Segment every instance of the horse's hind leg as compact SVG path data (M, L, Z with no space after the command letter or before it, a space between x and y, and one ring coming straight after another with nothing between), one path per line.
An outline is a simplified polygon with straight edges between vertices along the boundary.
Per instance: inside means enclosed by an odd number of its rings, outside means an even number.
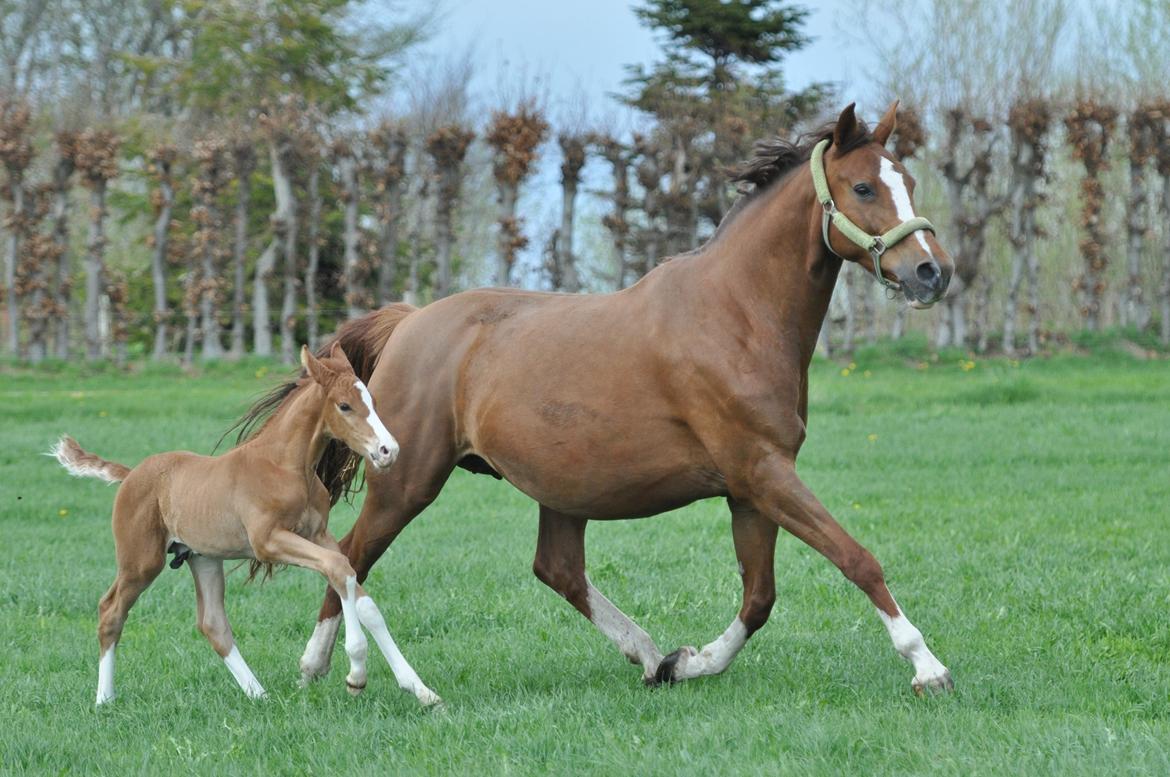
M222 560L193 555L186 559L194 580L197 602L197 626L221 658L242 690L251 698L261 698L265 696L265 691L244 660L237 647L224 607L224 576Z
M98 635L100 652L99 675L96 704L100 705L112 700L115 694L114 683L115 652L129 611L143 591L152 583L164 567L165 560L164 537L155 527L140 519L150 517L144 514L140 515L120 505L121 500L116 500L113 524L118 568L115 580L99 603Z
M585 573L584 535L587 521L558 513L542 505L540 509L538 541L533 567L534 573L540 580L562 596L596 626L631 662L642 666L644 679L650 680L662 659L662 654L648 634L616 607L592 585Z
M413 450L403 443L404 456L388 472L368 475L368 492L359 518L351 530L339 543L340 551L346 555L356 574L358 583L364 583L371 568L406 526L435 499L454 467L454 462L414 458L408 451ZM300 662L303 684L327 674L342 619L341 597L331 585L326 591L316 624Z
M732 531L736 554L743 583L743 601L738 615L720 637L698 650L689 647L680 649L664 658L655 675L655 682L674 682L722 672L727 668L751 635L768 620L775 598L774 553L778 525L749 506L729 499L732 516Z

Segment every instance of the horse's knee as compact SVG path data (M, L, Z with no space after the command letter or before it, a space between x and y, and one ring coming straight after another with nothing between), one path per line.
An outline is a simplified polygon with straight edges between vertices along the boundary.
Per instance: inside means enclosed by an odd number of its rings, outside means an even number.
M587 594L587 584L583 575L575 572L555 563L550 563L538 555L533 564L533 572L540 581L566 599L575 604L585 601Z
M747 596L740 614L740 619L750 636L767 622L775 602L775 588L755 589Z
M884 585L884 574L881 566L874 556L863 547L849 557L841 567L842 574L862 590L868 592L879 586Z

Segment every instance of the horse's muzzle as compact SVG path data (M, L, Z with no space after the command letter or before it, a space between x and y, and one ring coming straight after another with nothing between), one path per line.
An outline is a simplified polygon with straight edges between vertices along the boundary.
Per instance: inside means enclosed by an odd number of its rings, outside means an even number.
M388 469L394 463L398 456L399 452L399 447L395 444L389 445L381 444L372 451L368 453L368 458L373 466L380 471Z
M927 308L940 300L946 292L952 274L932 258L919 262L910 273L898 274L901 286L907 301L912 307L920 309Z

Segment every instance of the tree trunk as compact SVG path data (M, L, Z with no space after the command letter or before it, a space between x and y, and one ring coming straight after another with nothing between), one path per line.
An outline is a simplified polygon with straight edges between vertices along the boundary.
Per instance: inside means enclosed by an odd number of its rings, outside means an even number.
M273 175L277 209L274 219L276 235L274 240L283 250L284 267L280 330L281 338L281 360L288 365L294 363L297 350L295 339L295 321L297 290L297 206L292 186L290 164L292 153L291 144L282 144L279 152L274 144L272 151Z
M236 145L233 153L238 190L235 211L235 230L233 254L233 293L230 355L234 358L241 358L245 353L246 260L248 245L248 233L252 178L255 166L255 153L250 143L245 142Z
M436 298L446 297L452 290L454 239L454 218L461 190L463 175L463 160L474 134L458 125L447 125L434 131L427 139L427 149L434 160L437 174L436 220L435 227L436 251L436 278L434 284L434 293Z
M273 239L268 245L257 260L254 277L252 309L253 319L253 355L267 358L272 356L272 332L268 283L274 271L277 257L278 241Z
M842 349L846 354L853 354L855 345L856 323L856 309L855 278L857 266L849 262L849 266L843 268L842 276L839 280L837 291L841 293L845 316Z
M359 183L357 158L348 148L339 153L338 164L344 208L344 229L343 233L344 251L343 269L347 317L351 320L360 317L365 311L363 303L364 293L359 275L360 271L359 241L360 237L358 220L359 214Z
M105 193L107 184L102 180L93 184L90 193L90 219L85 260L86 280L86 296L84 317L87 360L93 361L101 358L105 349L101 331L100 310L100 299L105 287L104 249L105 245L104 220L106 213Z
M167 296L167 281L166 274L175 193L170 176L170 162L156 159L155 164L159 166L158 209L153 231L154 241L154 250L152 258L152 278L154 297L154 310L155 336L152 357L156 362L166 357L168 348L168 325L170 314Z
M57 358L68 360L70 353L70 317L71 283L68 224L70 184L75 167L72 155L72 137L62 133L58 141L61 156L54 169L53 180L53 200L51 208L52 236L57 260L56 277L53 294L53 306L55 322L55 345L54 352Z
M1162 173L1162 192L1159 217L1163 227L1163 248L1161 252L1162 272L1162 281L1160 289L1161 327L1160 326L1161 343L1165 346L1170 346L1170 164L1168 162L1166 171ZM1170 136L1164 141L1170 143Z
M611 232L617 263L616 281L615 285L617 289L624 288L628 266L627 245L630 228L626 216L631 205L629 193L629 163L626 149L614 139L606 137L599 141L602 154L611 165L613 177L614 187L611 197L613 205L611 212L603 217L602 223Z
M1143 105L1131 112L1128 118L1129 152L1129 177L1130 189L1126 207L1126 227L1127 231L1126 250L1128 276L1125 297L1122 307L1122 324L1135 327L1139 331L1145 330L1150 321L1151 311L1144 292L1142 276L1142 249L1148 228L1148 202L1146 168L1155 150L1155 135L1162 118L1156 109Z
M307 193L309 202L308 231L308 255L304 281L306 305L307 338L310 349L315 352L319 344L319 315L317 295L317 279L320 250L319 230L322 207L322 200L319 189L320 169L320 160L315 160L311 163L308 176Z
M376 147L382 151L381 169L376 172L380 192L377 211L381 223L380 258L377 275L377 305L382 306L393 302L396 298L395 287L398 276L398 259L403 207L405 160L408 145L406 133L400 128L388 125L383 131L374 134Z
M19 292L20 283L18 270L21 256L21 238L25 230L23 225L28 215L25 197L26 193L21 173L9 170L8 195L10 202L10 215L7 221L8 236L5 271L6 311L8 319L7 338L7 347L13 358L18 357L20 353L21 298Z
M581 291L581 283L573 247L573 239L575 215L575 203L581 179L581 171L586 161L585 144L583 138L562 134L558 139L563 155L561 170L562 196L562 216L556 255L557 273L559 284L554 287L572 294Z
M1091 100L1081 100L1065 119L1074 158L1082 162L1086 172L1081 184L1082 202L1082 227L1086 235L1080 244L1084 267L1083 272L1076 282L1075 289L1079 297L1085 328L1090 331L1098 331L1102 324L1109 258L1105 251L1106 237L1101 218L1104 201L1104 191L1099 177L1109 166L1107 155L1108 145L1117 115L1116 110L1109 106L1099 104Z
M499 211L499 230L497 238L497 259L493 282L496 286L505 287L510 285L512 272L516 257L517 250L527 243L521 234L516 212L518 197L518 184L507 182L497 184Z

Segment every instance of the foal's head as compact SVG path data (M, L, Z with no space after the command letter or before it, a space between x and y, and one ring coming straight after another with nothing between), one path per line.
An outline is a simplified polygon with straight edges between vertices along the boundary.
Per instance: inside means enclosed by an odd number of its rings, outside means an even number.
M394 462L399 452L399 447L374 410L372 397L364 384L356 375L344 352L335 341L328 356L321 359L314 357L304 345L301 351L301 362L311 380L322 388L325 395L324 422L327 433L357 453L366 456L375 469L386 469Z
M856 118L852 103L841 113L833 130L831 142L823 157L825 174L829 191L837 209L869 236L878 236L916 217L913 202L915 180L884 146L896 126L896 100L870 135ZM843 258L857 262L872 273L877 263L886 286L898 286L911 306L922 308L937 302L945 292L954 269L953 261L929 229L917 229L877 254L859 245L835 225L828 228L829 248Z

